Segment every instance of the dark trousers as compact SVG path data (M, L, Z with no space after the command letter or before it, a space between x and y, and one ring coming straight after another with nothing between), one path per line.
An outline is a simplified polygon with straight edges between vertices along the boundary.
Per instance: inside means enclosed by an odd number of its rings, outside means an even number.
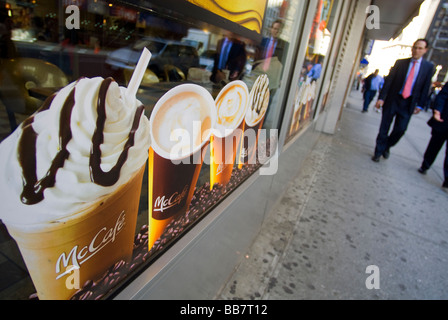
M432 130L432 135L426 150L421 167L426 170L429 169L434 162L437 156L443 145L448 139L448 132L446 133L436 131ZM448 146L446 152L444 163L444 186L448 186Z
M370 104L374 98L377 92L376 90L366 90L364 94L364 102L363 109L364 111L368 111L368 108Z
M412 114L410 111L411 98L403 99L400 94L398 95L387 108L383 108L382 118L378 135L376 141L375 156L379 157L387 150L396 144L406 132ZM394 126L392 131L389 136L389 131L393 121L394 121Z

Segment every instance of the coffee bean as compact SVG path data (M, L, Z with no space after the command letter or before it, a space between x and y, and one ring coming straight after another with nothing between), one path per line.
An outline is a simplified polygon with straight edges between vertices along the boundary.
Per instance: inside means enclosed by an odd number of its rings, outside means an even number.
M84 289L88 289L92 287L93 283L93 281L91 280L87 280L84 284L82 288Z

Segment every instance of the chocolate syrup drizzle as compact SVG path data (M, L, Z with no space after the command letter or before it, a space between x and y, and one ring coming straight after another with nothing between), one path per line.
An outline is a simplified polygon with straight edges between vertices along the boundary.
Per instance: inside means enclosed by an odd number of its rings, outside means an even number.
M18 146L18 159L22 169L23 190L21 196L21 201L25 204L31 205L40 202L43 198L43 191L39 193L35 191L36 185L40 190L43 183L37 181L36 166L36 145L37 135L33 129L32 126L36 114L49 108L56 94L54 94L46 99L40 109L32 116L25 120L22 124L22 132ZM47 183L50 180L46 179ZM46 176L48 177L48 172Z
M75 104L75 86L67 97L61 110L59 132L59 151L54 158L48 171L39 181L37 178L36 167L36 147L37 135L32 126L34 119L34 115L23 122L22 127L22 134L19 140L18 151L18 156L19 162L22 168L23 186L23 190L21 196L21 201L25 204L30 205L38 203L44 199L44 189L55 186L55 177L58 169L64 166L65 161L70 155L67 149L67 145L72 138L72 134L70 123L73 108ZM101 161L101 153L100 146L103 142L104 138L104 126L106 119L105 103L107 91L110 84L114 81L111 77L102 81L98 97L97 110L98 114L97 125L92 138L92 146L90 158L90 169L92 182L104 186L109 186L114 184L118 180L120 171L127 158L129 148L134 145L134 137L139 125L139 121L145 106L140 106L136 111L134 117L133 124L124 148L115 166L108 172L103 172L100 167ZM45 100L44 104L36 113L36 114L49 108L55 96L55 94Z
M138 128L141 115L144 109L144 106L137 107L130 133L123 149L114 167L110 171L106 172L103 171L100 166L101 162L101 151L100 147L104 140L104 128L106 117L106 94L110 84L114 81L112 78L107 78L102 82L98 97L97 108L98 118L97 116L96 128L92 138L93 145L92 146L89 164L90 170L91 181L102 186L110 186L114 184L118 181L120 175L120 171L127 159L129 148L134 145L135 135Z

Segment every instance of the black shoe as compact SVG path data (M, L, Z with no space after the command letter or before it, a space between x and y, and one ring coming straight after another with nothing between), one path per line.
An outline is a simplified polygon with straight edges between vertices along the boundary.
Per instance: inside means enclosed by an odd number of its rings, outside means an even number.
M368 110L362 110L362 113L364 113L368 112Z
M387 159L390 157L390 151L391 150L387 149L383 152L383 156L386 160Z
M378 163L380 161L380 157L376 156L374 156L370 159L373 161Z
M424 175L426 175L427 171L427 169L424 169L420 167L418 170L418 172Z

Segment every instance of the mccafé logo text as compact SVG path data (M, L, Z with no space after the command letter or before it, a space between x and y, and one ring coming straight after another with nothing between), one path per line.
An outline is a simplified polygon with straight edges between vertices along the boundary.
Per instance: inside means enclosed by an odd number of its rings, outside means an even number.
M247 148L243 147L240 154L240 158L243 160L248 156L248 152Z
M220 165L219 163L217 170L216 175L218 175L222 173L227 166L228 165L226 165L222 163Z
M153 211L158 212L162 212L165 210L175 206L181 203L184 198L186 197L188 190L189 185L186 185L181 193L176 192L172 194L169 198L166 198L165 195L161 197L159 195L156 199L154 203L154 207Z
M60 274L61 270L67 270L67 266L70 265L74 266L78 268L85 262L91 258L96 254L103 248L110 243L115 241L116 237L120 231L124 228L125 224L125 211L122 211L117 219L114 227L109 229L105 227L99 230L96 234L92 239L89 244L83 247L78 251L79 246L75 245L67 256L65 252L60 255L56 263L56 268L55 270L57 275L56 280L60 278L69 273L71 269Z

